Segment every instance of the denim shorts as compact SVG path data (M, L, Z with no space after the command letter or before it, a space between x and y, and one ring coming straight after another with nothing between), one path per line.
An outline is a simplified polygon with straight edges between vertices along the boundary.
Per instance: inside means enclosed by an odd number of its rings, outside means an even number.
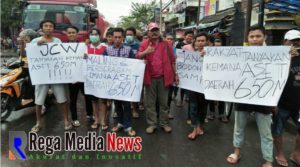
M300 111L291 111L286 109L280 108L278 108L278 112L274 115L273 119L272 130L272 134L276 136L282 135L283 132L286 124L289 118L291 117L297 128L298 134L300 134L300 117L299 113Z

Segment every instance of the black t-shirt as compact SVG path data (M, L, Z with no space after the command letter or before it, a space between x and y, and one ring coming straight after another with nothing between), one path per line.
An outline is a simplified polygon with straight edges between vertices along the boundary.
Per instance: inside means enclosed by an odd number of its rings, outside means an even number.
M272 111L273 107L259 105L255 105L247 104L238 103L234 106L236 106L236 111L242 111L253 112L257 112L265 114L270 114Z
M296 56L298 57L293 57L291 60L291 64L289 76L286 84L280 99L278 105L278 107L281 107L287 109L291 111L298 112L300 109L300 56Z

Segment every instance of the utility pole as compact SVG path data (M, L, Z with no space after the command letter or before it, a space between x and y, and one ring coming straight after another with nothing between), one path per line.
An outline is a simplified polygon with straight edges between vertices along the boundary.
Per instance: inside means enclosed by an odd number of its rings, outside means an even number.
M160 25L159 23L160 27L160 34L162 34L162 11L163 13L162 4L162 0L160 0Z
M200 20L200 14L201 10L200 12L201 8L201 0L198 0L198 6L197 19L197 28L199 26Z
M262 27L264 23L264 11L265 1L264 0L260 0L259 9L259 10L258 25Z
M248 39L247 37L251 22L251 18L252 6L252 0L248 0L246 1L247 3L246 17L245 22L244 37L244 46L248 45Z

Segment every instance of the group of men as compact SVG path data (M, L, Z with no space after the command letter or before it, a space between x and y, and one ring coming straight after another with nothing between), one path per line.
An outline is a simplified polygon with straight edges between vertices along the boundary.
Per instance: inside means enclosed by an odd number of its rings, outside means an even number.
M135 39L136 31L133 27L125 30L121 28L114 28L106 34L106 43L100 43L101 31L95 28L91 29L87 43L87 54L83 57L93 54L141 59L145 60L146 66L144 76L144 100L147 124L146 133L150 134L154 133L157 127L161 127L165 132L169 133L173 130L169 123L170 113L170 93L169 88L174 91L174 86L179 84L179 78L176 69L176 56L172 45L174 41L170 36L163 39L160 34L159 27L156 23L150 23L147 27L147 37L141 43ZM298 133L296 137L296 141L295 148L290 158L296 164L300 165L300 119L299 115L300 105L300 58L299 54L300 42L300 32L297 30L290 30L285 35L283 45L292 46L290 53L292 58L291 59L290 74L286 85L277 107L272 107L242 104L236 104L234 132L233 138L234 152L227 157L227 162L231 164L237 164L241 157L241 148L244 141L245 127L249 116L254 116L256 120L261 140L261 150L265 161L263 166L268 167L272 166L273 158L273 144L276 149L276 154L275 158L278 164L282 166L288 166L288 162L284 155L282 145L283 145L282 134L286 123L289 117L292 117L297 127ZM37 132L42 128L41 118L41 111L50 86L60 107L64 114L64 120L65 130L70 130L74 126L80 126L77 116L76 104L78 92L83 89L83 83L73 83L68 85L64 84L38 85L35 86L35 91L36 115L37 121L32 131ZM203 125L206 114L207 108L210 102L205 100L204 95L196 92L181 90L181 95L177 106L182 106L184 92L190 98L188 118L193 126L193 130L187 137L192 140L205 133ZM107 114L106 110L110 103L105 99L100 99L96 97L85 95L87 117L94 121L91 128L98 129L100 124L102 130L107 130L106 120ZM136 103L131 103L126 101L114 100L115 108L118 116L117 125L111 129L114 133L122 129L130 136L135 136L136 132L133 130L131 121L132 107L134 111L134 116L138 116ZM186 32L184 42L177 44L177 48L200 52L200 56L205 56L204 47L209 45L210 38L204 31L197 34ZM50 20L45 20L40 23L43 36L34 39L30 42L39 45L46 43L61 42L58 38L53 37L53 32L55 28L55 23ZM263 46L266 39L266 30L262 27L251 27L248 33L248 41L250 46ZM68 37L68 42L79 42L77 39L78 28L71 26L66 29L66 33ZM67 118L71 109L72 122ZM99 116L98 111L100 111L101 120L99 122ZM225 122L228 121L223 117L220 119ZM220 44L220 39L213 41ZM222 101L218 103L224 105Z

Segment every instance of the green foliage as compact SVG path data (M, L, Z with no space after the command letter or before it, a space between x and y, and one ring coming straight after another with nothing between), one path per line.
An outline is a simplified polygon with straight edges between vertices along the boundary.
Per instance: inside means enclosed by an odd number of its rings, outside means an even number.
M18 0L1 0L1 32L5 33L9 33L10 28L17 28L20 24L21 18L11 18L11 11L13 7L18 7Z
M121 16L121 19L119 23L118 22L118 27L128 28L129 27L133 26L137 29L142 30L144 30L146 26L152 19L154 14L154 10L157 6L155 0L151 1L153 2L147 3L132 3L131 6L131 10L129 16Z

